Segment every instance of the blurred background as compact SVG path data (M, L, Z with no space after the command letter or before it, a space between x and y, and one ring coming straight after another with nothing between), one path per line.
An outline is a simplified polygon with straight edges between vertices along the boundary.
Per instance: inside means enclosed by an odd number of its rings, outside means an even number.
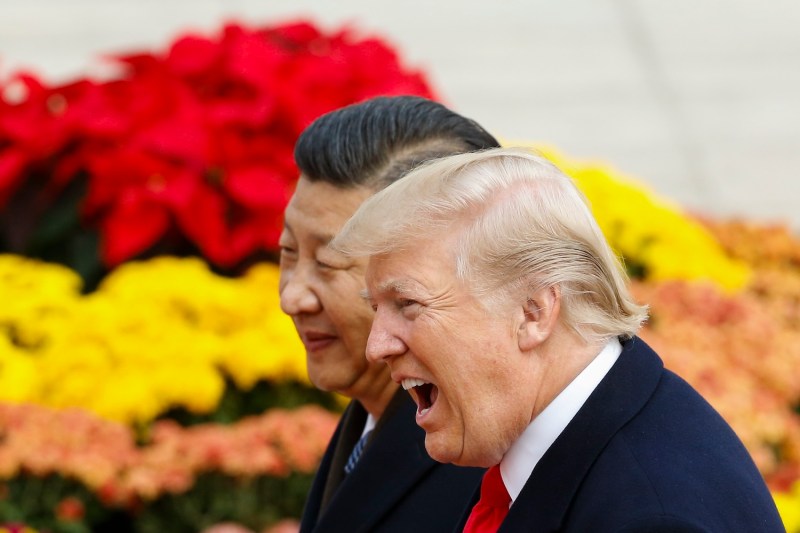
M800 147L800 3L783 0L537 0L402 2L355 0L0 0L0 533L147 533L296 532L306 493L344 405L341 397L314 389L307 377L304 351L291 321L279 308L276 251L284 207L298 178L291 151L299 133L319 114L379 94L416 94L435 98L484 125L504 142L536 146L575 180L592 204L598 223L630 274L634 298L650 305L650 319L639 335L718 410L739 435L768 483L789 533L800 531Z
M397 48L408 67L423 69L441 99L506 139L517 138L551 144L573 157L604 160L689 210L720 216L748 216L767 221L785 222L800 231L800 53L800 4L790 0L579 0L429 1L379 2L368 0L70 0L2 0L0 7L0 68L3 73L23 66L54 82L103 71L100 53L161 49L175 35L192 29L211 34L225 19L260 25L308 18L324 29L350 23L363 35L380 35Z

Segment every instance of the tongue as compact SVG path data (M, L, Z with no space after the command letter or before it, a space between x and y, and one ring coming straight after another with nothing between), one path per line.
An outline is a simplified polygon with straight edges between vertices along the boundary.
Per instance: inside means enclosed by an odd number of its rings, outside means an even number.
M428 411L434 404L438 396L438 389L435 385L429 384L425 384L417 387L418 395L418 412L422 414Z

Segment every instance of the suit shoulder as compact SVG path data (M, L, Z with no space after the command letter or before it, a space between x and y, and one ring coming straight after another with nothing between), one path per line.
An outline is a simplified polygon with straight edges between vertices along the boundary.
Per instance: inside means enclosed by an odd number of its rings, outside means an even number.
M676 531L739 530L743 527L761 531L781 531L780 519L768 489L745 447L722 417L687 383L670 371L665 370L652 396L639 412L614 436L595 462L580 491L589 508L594 507L610 494L616 501L601 503L593 512L604 512L609 518L617 512L614 523L621 524L632 518L642 519L643 523L651 519L665 523L682 520L702 529L672 529ZM589 503L588 494L597 501ZM639 523L633 520L630 527Z
M698 524L680 517L665 515L657 515L638 518L620 527L615 533L710 533L711 530Z

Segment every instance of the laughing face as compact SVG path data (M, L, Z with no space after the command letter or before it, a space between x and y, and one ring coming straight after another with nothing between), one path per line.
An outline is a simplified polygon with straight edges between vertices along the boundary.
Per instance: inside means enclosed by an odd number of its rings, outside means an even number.
M370 364L365 358L365 349L373 314L372 310L362 297L366 259L345 257L326 246L357 208L373 191L367 188L341 189L324 182L313 182L301 177L294 194L285 211L284 231L281 236L280 281L279 285L281 308L291 317L306 349L308 371L311 382L322 390L338 392L351 398L359 399L370 412L378 409L397 387L390 380L388 369L382 364Z
M372 257L367 268L368 298L376 312L367 348L367 358L374 362L385 361L391 369L391 377L410 393L417 404L416 422L426 431L426 450L437 461L470 466L489 466L497 463L530 422L537 392L537 380L543 375L535 358L519 348L519 331L524 322L524 311L511 303L488 311L455 274L454 237L417 243L413 248Z

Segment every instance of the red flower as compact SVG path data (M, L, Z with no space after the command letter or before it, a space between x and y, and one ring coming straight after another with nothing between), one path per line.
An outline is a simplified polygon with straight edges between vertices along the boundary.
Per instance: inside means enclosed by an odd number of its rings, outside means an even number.
M79 499L75 497L68 497L61 500L56 507L55 513L57 518L64 521L70 521L72 522L81 520L85 514L85 510L83 502Z
M28 91L23 103L0 102L0 207L32 168L42 168L47 177L47 185L54 195L79 175L86 178L86 193L81 206L83 225L100 231L102 259L109 267L134 257L173 234L183 235L216 265L230 268L260 249L275 250L282 213L297 177L292 148L300 132L316 117L335 108L381 94L432 94L419 73L404 71L395 52L378 39L359 39L349 30L326 34L307 22L251 29L231 23L216 38L194 35L179 36L164 53L134 53L113 58L120 68L118 75L101 83L85 79L50 89L29 76L17 78Z
M0 85L0 205L4 204L27 172L42 164L62 150L69 140L69 125L63 118L65 103L63 97L46 87L32 75L23 73L14 77L4 85ZM9 95L15 89L25 94L20 102L9 102Z
M16 146L6 146L0 154L0 202L4 203L9 192L18 182L29 159L24 149Z

